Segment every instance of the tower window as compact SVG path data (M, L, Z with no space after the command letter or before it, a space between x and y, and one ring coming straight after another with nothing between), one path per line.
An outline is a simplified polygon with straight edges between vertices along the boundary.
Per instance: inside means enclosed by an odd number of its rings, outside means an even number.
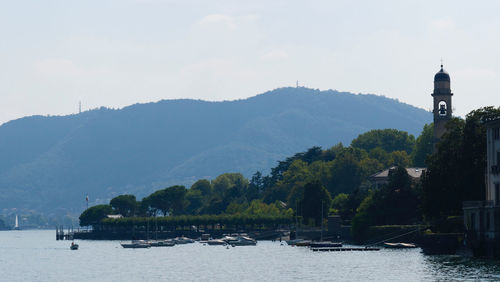
M500 139L500 128L496 127L498 128L494 128L493 131L493 139L496 140Z
M446 116L447 114L447 107L446 102L442 101L441 101L439 103L439 116Z

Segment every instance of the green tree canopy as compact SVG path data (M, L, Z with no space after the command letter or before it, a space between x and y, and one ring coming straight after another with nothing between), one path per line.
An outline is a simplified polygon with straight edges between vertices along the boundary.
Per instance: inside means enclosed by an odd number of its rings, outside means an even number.
M184 186L180 185L174 185L176 186L172 186L165 189L166 197L168 202L169 208L169 213L173 215L179 215L183 213L184 209L187 205L185 198L186 192L187 194L187 190Z
M191 186L190 190L195 190L200 191L201 195L204 197L209 196L212 192L212 186L209 180L203 179L197 181Z
M413 135L409 135L407 132L401 131L394 129L380 129L376 130L372 130L362 134L352 141L351 146L357 148L363 149L368 152L378 147L382 148L385 152L402 151L406 151L407 154L411 154L415 143L415 139Z
M362 182L364 176L364 172L360 164L360 160L366 157L366 153L362 154L359 150L347 150L341 154L332 162L330 178L327 184L328 190L331 195L336 195L340 193L349 193L355 190Z
M426 160L433 152L434 141L433 124L425 124L420 136L416 139L415 148L412 153L411 157L413 164L413 166L418 167L426 167Z
M175 185L155 192L142 200L148 206L150 211L155 215L157 211L161 212L165 216L168 214L182 214L183 211L187 204L185 197L187 191L184 186Z
M113 213L113 208L109 205L97 205L87 209L81 214L79 218L80 222L80 226L83 226L96 225L100 223L102 219L106 218L106 216Z
M441 141L437 145L437 152L428 159L428 169L423 179L423 208L427 219L438 219L445 216L462 214L462 201L477 200L485 200L485 188L484 173L486 166L486 127L481 121L500 116L500 108L486 107L470 112L464 121L455 117L447 123L447 132L442 136Z
M389 173L389 183L378 190L371 191L361 203L352 222L352 230L354 237L358 240L363 237L364 233L368 227L373 225L410 224L420 220L419 208L420 198L420 193L418 187L414 187L408 174L404 167L397 167Z
M135 215L135 212L138 206L138 204L134 195L121 195L112 199L110 202L111 207L119 214L124 215L122 216L129 217Z
M321 217L326 218L330 209L332 201L330 194L326 189L321 183L321 182L316 180L308 183L304 186L304 194L303 199L301 203L303 217L307 220L312 219L318 227L321 223Z
M349 195L344 193L339 193L332 201L332 207L335 211L337 213L342 217L340 218L347 218L350 212L349 207Z

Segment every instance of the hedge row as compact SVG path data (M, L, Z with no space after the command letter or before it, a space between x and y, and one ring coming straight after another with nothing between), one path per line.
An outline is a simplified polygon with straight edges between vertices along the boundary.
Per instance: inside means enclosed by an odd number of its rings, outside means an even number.
M189 226L234 226L242 227L247 226L273 226L283 224L290 224L293 220L292 216L284 215L277 216L257 215L198 215L194 216L186 215L180 216L152 217L133 217L114 219L107 218L101 221L100 228L111 228L115 227L119 228L157 226L160 228L173 228Z

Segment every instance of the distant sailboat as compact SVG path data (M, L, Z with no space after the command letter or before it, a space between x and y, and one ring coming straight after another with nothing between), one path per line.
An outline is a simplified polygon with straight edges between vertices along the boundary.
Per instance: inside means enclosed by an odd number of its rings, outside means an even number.
M18 215L16 215L15 221L15 225L13 229L16 230L20 230L19 224L18 221Z

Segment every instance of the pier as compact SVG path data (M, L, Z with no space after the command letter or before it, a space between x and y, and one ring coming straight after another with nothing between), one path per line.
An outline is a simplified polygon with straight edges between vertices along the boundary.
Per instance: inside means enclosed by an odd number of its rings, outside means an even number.
M324 252L337 251L379 251L380 249L381 248L371 247L320 247L316 248L311 248L312 251L320 251Z
M64 227L60 226L56 226L56 240L73 240L74 238L75 230L72 228L68 228L66 233L64 230Z

